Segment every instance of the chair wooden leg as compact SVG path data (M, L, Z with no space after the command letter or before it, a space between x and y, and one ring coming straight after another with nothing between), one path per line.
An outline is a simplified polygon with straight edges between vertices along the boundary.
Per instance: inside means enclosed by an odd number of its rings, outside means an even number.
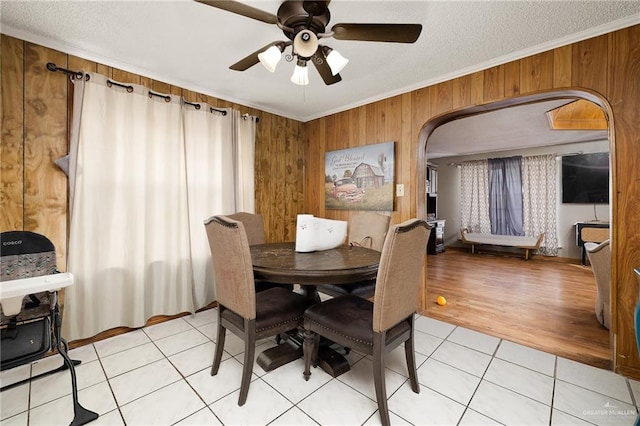
M226 334L226 328L222 324L221 318L219 318L218 323L217 333L216 346L213 362L211 370L211 377L217 374L220 364L223 353L224 346Z
M305 328L304 334L303 351L304 356L305 368L303 374L305 381L308 381L311 373L310 368L312 359L317 350L317 343L316 334L308 329Z
M373 371L375 388L380 418L383 426L390 426L390 421L386 393L385 370L384 354L385 352L385 333L374 333L373 356Z
M255 331L255 320L249 320L245 319L244 324L245 330L244 342L245 340L244 363L238 405L243 406L246 401L251 380L254 358L256 342Z
M420 389L418 381L416 368L415 361L414 340L413 339L414 334L412 329L410 338L404 343L405 355L407 366L411 387L414 393L419 393Z

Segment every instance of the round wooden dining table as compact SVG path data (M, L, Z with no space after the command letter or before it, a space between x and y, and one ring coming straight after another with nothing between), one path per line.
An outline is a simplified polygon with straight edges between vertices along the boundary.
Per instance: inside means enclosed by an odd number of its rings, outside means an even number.
M317 288L325 284L347 284L376 278L381 253L375 250L349 245L343 245L333 249L310 252L295 252L295 242L252 245L250 248L255 278L273 283L288 284L299 284L300 288L307 296L320 301ZM292 345L284 344L266 350L259 355L257 362L266 372L302 356L301 340L299 336L292 336ZM348 360L327 345L321 345L318 365L335 378L349 370Z
M380 257L380 252L371 249L346 244L333 249L310 252L295 252L295 242L261 244L250 246L254 274L255 278L274 283L289 284L298 284L312 296L317 296L316 287L325 284L345 284L363 281L376 278Z

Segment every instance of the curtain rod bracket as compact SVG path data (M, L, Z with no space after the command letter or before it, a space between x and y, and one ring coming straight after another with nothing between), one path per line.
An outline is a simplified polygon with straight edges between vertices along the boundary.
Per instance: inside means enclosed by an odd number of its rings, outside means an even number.
M193 106L196 110L200 110L201 109L201 105L198 103L193 103L186 100L183 100L183 102L184 104Z
M256 123L258 123L260 119L259 118L258 116L252 116L247 113L246 113L242 115L243 120L244 119L250 119L248 118L255 120Z
M221 114L222 116L226 116L227 115L227 111L225 110L217 109L213 107L210 107L210 113L217 112ZM183 103L188 105L195 106L193 107L197 110L200 110L201 106L199 103L195 103L184 100Z
M227 111L226 110L222 110L211 107L210 108L210 113L217 112L221 113L222 116L226 116L227 115Z
M85 74L81 71L75 71L59 67L57 67L55 63L50 62L46 64L46 68L50 71L55 72L61 72L73 78L82 78ZM86 75L88 81L89 77L90 76Z
M134 91L134 87L133 86L120 83L117 82L112 80L107 79L107 86L110 87L115 86L113 85L120 87L125 88L128 93L132 93Z
M154 91L149 90L148 94L149 98L155 97L159 97L164 99L166 103L171 101L171 96L153 92Z

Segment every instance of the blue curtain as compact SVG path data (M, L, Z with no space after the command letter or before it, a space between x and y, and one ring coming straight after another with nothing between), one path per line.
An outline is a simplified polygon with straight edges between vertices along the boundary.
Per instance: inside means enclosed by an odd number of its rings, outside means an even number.
M489 159L489 210L492 234L505 235L516 235L520 236L524 235L523 224L523 208L522 185L521 168L522 156L516 156L514 157Z

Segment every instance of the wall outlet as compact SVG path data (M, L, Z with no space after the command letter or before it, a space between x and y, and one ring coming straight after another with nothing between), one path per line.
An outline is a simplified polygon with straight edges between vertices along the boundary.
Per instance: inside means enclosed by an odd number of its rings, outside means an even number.
M396 195L397 197L401 197L404 196L404 184L397 184L396 187Z

